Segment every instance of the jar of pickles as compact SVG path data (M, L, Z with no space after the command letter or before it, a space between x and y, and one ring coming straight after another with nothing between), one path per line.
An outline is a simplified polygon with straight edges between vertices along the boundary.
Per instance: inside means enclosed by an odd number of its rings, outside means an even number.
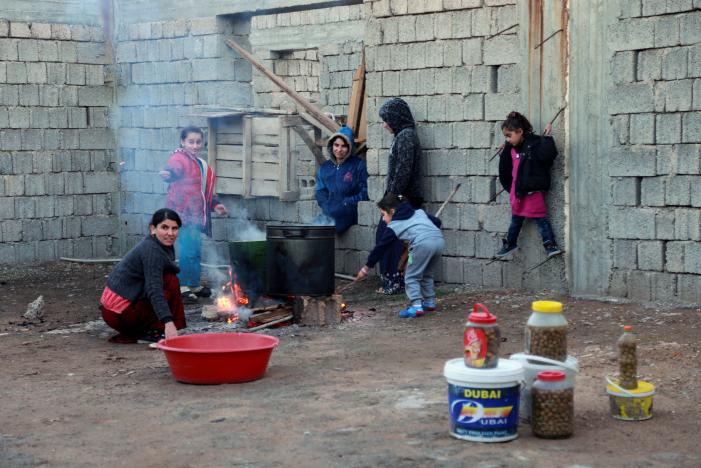
M526 352L529 354L548 358L564 362L567 358L567 335L568 325L566 320L562 313L563 307L562 303L554 301L534 301L532 304L532 313L529 318L526 325Z
M497 367L500 342L500 331L498 326L496 317L490 313L483 304L478 303L473 306L473 310L468 316L468 320L465 326L464 343L464 360L467 367L484 369Z
M566 380L566 373L559 371L547 371L538 373L537 379L533 384L531 392L532 400L532 417L531 421L533 435L537 437L553 439L570 437L573 433L574 411L574 390L572 384Z

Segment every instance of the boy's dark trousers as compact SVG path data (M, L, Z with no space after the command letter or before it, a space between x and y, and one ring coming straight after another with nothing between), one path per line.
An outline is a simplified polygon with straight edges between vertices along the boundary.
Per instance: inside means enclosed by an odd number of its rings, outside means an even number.
M543 245L546 246L549 244L556 245L555 239L551 225L547 217L537 218L527 218L523 216L512 215L511 223L508 230L506 241L510 247L515 247L517 244L517 240L523 224L526 219L531 219L536 222L540 234L543 240Z

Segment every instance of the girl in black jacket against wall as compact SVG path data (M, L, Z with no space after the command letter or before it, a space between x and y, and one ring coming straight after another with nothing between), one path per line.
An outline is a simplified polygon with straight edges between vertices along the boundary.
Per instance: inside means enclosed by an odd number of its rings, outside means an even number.
M508 255L517 249L517 240L524 221L528 218L536 221L548 258L563 253L557 246L548 216L545 193L551 186L550 170L557 155L557 151L552 137L548 136L551 128L549 123L542 136L535 134L529 121L518 112L511 112L501 126L506 142L500 156L499 165L499 179L502 186L510 195L512 217L507 236L503 241L503 246L496 255L500 258Z

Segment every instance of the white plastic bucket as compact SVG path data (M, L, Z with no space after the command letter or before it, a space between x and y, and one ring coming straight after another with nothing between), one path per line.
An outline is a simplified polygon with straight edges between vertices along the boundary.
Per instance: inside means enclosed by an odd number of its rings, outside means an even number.
M518 361L523 365L525 377L525 384L521 392L521 397L520 416L523 421L529 422L531 418L531 388L533 383L536 379L538 373L545 371L561 371L566 373L566 382L574 387L575 376L579 371L577 359L572 356L568 356L565 362L554 360L549 358L522 353L516 353L509 358Z
M460 439L482 442L501 442L515 439L518 435L519 409L520 391L524 376L522 364L518 361L507 359L499 359L497 368L477 369L465 367L464 358L458 358L447 361L444 367L444 375L448 383L448 400L451 426L450 435Z

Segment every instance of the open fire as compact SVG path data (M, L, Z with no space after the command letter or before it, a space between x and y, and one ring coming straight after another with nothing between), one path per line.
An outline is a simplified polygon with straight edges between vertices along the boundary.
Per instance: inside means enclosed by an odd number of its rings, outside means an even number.
M238 283L231 267L228 270L229 275L229 279L222 288L222 293L216 298L216 307L218 313L228 315L227 322L230 324L234 323L240 318L239 309L249 304L249 300Z

